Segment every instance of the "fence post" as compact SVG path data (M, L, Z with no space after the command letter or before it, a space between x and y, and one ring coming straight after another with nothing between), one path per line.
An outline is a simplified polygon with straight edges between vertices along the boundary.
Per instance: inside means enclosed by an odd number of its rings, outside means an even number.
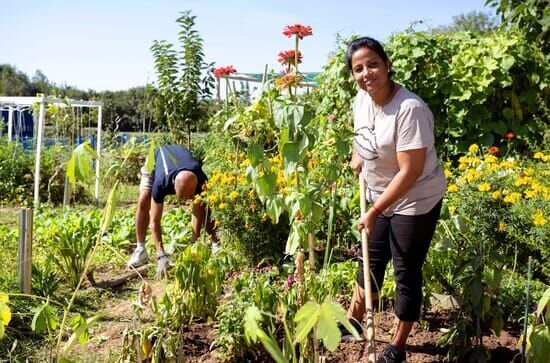
M33 219L33 209L21 209L19 216L19 240L18 263L18 284L22 293L27 294L31 294L32 254L32 241Z

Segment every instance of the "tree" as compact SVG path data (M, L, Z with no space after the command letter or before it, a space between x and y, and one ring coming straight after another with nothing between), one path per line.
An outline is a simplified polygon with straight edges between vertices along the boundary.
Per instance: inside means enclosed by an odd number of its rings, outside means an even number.
M192 16L190 11L186 11L175 21L180 25L179 40L181 47L180 52L176 51L174 45L165 41L154 41L151 50L154 57L157 80L156 103L162 110L167 120L170 131L175 135L177 142L183 142L184 138L182 130L187 129L187 144L189 149L191 137L191 127L197 127L201 119L207 117L208 105L208 100L211 96L211 91L214 81L212 74L213 64L207 64L204 60L202 40L198 32L194 29L196 16Z
M527 40L531 42L537 43L544 53L548 55L550 48L550 35L548 32L550 25L550 9L548 0L486 0L486 5L490 5L496 9L497 13L501 15L503 25L509 27L516 28L524 33Z
M30 82L28 77L24 72L18 71L15 67L8 64L2 64L0 67L0 95L7 96L33 96L31 93L31 87Z
M488 13L473 11L466 14L462 14L453 17L452 23L448 26L442 26L434 29L434 32L452 32L469 31L482 34L494 31L500 26L498 19Z

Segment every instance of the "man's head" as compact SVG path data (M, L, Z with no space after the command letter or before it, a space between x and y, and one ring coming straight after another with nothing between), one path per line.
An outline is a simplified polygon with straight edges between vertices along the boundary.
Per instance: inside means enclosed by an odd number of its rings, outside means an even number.
M190 198L194 196L198 181L197 175L190 171L184 170L179 172L176 176L174 180L174 187L176 195L181 198Z

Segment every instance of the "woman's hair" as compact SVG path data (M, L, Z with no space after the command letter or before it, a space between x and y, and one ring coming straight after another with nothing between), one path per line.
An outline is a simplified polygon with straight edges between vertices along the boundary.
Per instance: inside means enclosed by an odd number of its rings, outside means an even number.
M347 46L346 56L348 68L352 73L352 57L355 52L363 48L367 48L373 51L380 56L383 61L389 63L389 59L382 46L378 41L370 37L361 37L354 40ZM396 73L390 69L388 76L390 79Z

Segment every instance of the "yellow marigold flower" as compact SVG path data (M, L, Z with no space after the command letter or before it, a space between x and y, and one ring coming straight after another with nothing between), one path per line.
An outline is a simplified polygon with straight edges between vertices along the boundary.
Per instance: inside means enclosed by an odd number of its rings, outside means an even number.
M251 189L248 194L250 199L253 199L255 197L255 193L253 189Z
M202 191L200 194L200 196L204 197L205 195L206 197L207 193L206 191Z
M497 162L498 159L493 155L486 155L485 157L485 161L488 163L492 164Z
M481 160L479 158L475 157L472 157L468 158L468 161L471 165L476 166L480 164L481 162Z
M532 176L534 173L534 169L531 167L527 168L526 167L525 171L524 171L527 176Z
M465 163L461 163L458 168L459 170L463 170L467 169L467 165Z
M240 164L239 166L242 168L246 168L247 167L250 165L250 161L248 159L244 159Z
M499 221L498 231L500 232L504 232L506 228L506 224L505 223L501 221L500 223Z
M489 167L489 171L491 172L495 172L499 170L500 169L500 165L499 164L495 162L496 163L491 163Z
M536 181L532 183L532 189L536 192L542 192L544 189L544 187L540 182Z
M481 177L481 173L476 169L469 169L466 175L466 180L470 183L477 180Z
M449 208L448 208L450 213L453 214L454 214L456 210L456 206L449 206Z
M543 213L542 210L538 209L537 210L533 216L533 224L537 226L542 226L546 224L547 222L546 218L545 218Z
M458 161L460 164L465 163L469 162L468 161L468 157L466 156L461 156L458 160Z
M335 142L334 139L330 139L329 140L328 139L326 143L328 146L332 146Z
M516 192L512 192L504 197L504 202L506 203L515 204L519 202L521 198L521 194Z
M234 199L238 197L238 195L239 195L237 191L232 191L229 196L231 198L229 199Z
M218 207L220 210L224 210L227 206L227 204L225 203L220 203L218 206Z
M241 175L239 178L239 184L241 185L245 185L247 184L247 180L245 176Z
M544 155L543 157L543 161L546 162L550 161L550 155Z
M477 153L479 150L479 146L477 144L473 144L471 145L470 145L468 150L469 150L470 153Z
M452 176L452 172L450 170L446 169L445 168L444 173L446 178L448 179Z
M518 186L526 185L532 178L525 176L521 177L520 177L515 181L514 185L520 187Z
M526 190L524 191L525 197L526 199L530 199L536 196L536 191L532 190Z
M459 188L457 184L449 184L447 188L447 192L451 193L456 192L460 189Z
M251 104L253 105L250 106L251 110L255 112L259 112L261 109L261 107L258 101L255 102Z
M488 183L485 183L478 185L478 187L477 187L480 192L485 192L490 191L491 187L492 186Z
M502 193L500 190L497 190L493 192L492 195L493 199L495 199L495 200L500 198Z
M540 159L540 160L544 159L544 155L545 157L544 153L539 151L540 152L536 152L533 157L535 159Z
M233 156L233 154L232 153L228 153L227 156L227 160L232 160Z

